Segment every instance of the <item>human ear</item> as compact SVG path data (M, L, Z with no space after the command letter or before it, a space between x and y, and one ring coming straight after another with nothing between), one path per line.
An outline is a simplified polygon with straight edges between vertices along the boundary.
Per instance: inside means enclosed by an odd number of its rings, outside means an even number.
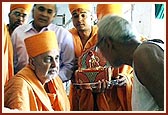
M33 58L29 58L29 64L32 69L35 70L34 61L34 59Z
M106 41L107 47L110 49L115 49L113 42L109 39L111 38L107 38Z

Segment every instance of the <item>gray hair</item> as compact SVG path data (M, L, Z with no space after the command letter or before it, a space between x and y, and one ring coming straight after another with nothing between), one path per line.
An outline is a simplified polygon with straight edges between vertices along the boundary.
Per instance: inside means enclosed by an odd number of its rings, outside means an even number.
M110 38L110 40L115 41L122 43L127 43L131 40L137 37L136 33L137 34L134 29L133 29L131 24L125 19L121 17L113 15L108 15L104 17L99 21L98 26L99 30L98 28L98 36L99 40L104 37L105 38Z

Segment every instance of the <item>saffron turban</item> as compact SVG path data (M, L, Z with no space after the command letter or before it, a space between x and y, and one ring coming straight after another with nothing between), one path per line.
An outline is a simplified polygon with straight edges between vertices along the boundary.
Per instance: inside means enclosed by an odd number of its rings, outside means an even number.
M11 4L10 7L10 11L11 11L17 8L23 8L28 14L30 12L32 8L32 4Z
M30 56L28 57L34 57L49 51L53 49L59 49L58 46L57 38L55 32L53 31L46 31L41 33L40 33L29 37L24 40L28 55Z
M89 4L69 4L69 9L71 13L75 10L79 9L79 8L87 10L91 12L92 10L92 6Z
M99 18L100 17L104 17L105 15L112 14L120 16L122 16L122 4L97 4L97 17Z

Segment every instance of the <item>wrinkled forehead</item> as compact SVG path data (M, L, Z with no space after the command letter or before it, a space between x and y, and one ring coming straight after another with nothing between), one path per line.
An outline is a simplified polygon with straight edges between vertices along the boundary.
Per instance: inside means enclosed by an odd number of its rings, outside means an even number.
M76 9L72 12L72 16L73 15L84 13L88 13L86 14L91 13L90 11L85 9L79 8L77 9Z

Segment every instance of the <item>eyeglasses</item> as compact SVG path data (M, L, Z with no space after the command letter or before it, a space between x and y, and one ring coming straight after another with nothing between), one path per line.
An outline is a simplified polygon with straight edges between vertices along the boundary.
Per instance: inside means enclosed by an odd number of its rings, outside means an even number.
M17 17L21 17L25 18L27 15L28 14L21 13L17 11L13 12L13 14Z

